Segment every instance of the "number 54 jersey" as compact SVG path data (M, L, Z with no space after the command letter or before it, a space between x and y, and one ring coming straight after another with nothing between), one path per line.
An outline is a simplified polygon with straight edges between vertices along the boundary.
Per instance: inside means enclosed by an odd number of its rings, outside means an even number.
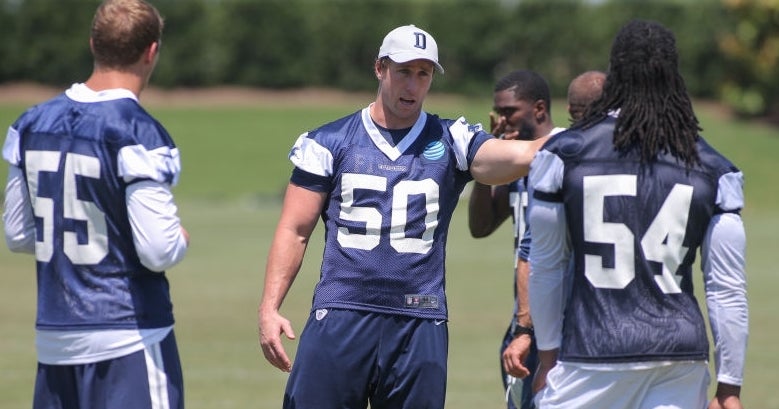
M531 174L534 201L563 204L571 254L574 261L572 292L565 307L560 359L566 361L615 363L622 362L708 359L708 345L705 323L693 292L692 269L696 253L705 243L712 218L717 214L738 213L743 206L742 175L735 166L700 138L696 146L701 162L689 168L668 153L660 154L655 162L642 164L636 152L621 154L613 146L613 135L616 119L610 116L588 129L573 129L553 137L536 156ZM545 259L539 244L538 259L551 265L553 258Z
M464 118L448 120L422 112L417 122L395 147L380 133L370 116L369 107L300 136L290 152L290 158L296 167L290 182L308 189L329 194L321 215L325 228L325 245L320 280L315 289L313 309L338 308L396 314L423 318L446 319L445 276L445 255L448 228L455 208L465 184L471 180L469 165L481 144L492 136L482 131L479 125L469 125Z

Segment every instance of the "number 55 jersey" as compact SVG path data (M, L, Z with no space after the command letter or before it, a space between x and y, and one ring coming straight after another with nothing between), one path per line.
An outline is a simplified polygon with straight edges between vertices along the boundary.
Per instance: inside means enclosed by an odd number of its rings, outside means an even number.
M94 92L82 84L75 84L64 93L25 112L9 129L2 155L21 179L18 208L31 208L33 214L23 223L30 227L19 229L19 236L29 231L34 247L38 278L38 305L36 327L39 331L102 331L165 328L174 325L168 282L163 272L147 268L143 263L133 238L138 224L161 223L158 219L134 220L128 214L128 190L152 182L161 187L175 185L180 169L178 150L164 128L144 110L130 91L122 89ZM183 257L183 246L174 242L162 250L176 261ZM166 237L145 238L157 244L165 243ZM155 208L161 205L147 202L142 206ZM178 218L173 214L175 225L178 232Z

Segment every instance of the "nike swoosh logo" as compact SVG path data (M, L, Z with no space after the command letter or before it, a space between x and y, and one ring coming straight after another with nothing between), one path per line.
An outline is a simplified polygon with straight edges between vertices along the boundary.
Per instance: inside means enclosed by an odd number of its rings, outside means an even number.
M439 326L446 322L446 320L434 320L434 325Z

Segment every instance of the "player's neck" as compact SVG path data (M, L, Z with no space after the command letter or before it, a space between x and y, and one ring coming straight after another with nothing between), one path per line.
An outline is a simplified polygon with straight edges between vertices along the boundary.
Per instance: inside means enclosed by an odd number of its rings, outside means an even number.
M536 134L534 135L534 139L542 138L543 137L547 136L552 132L555 127L553 123L550 120L539 125L536 129Z
M126 89L130 91L137 97L139 97L146 84L146 80L141 76L136 73L128 71L124 71L100 69L95 69L85 84L89 88L94 91L98 92L110 89Z

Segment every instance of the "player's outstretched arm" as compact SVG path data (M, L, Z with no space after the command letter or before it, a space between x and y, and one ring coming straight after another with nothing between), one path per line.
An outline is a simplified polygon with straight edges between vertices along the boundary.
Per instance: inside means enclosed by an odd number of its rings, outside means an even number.
M484 142L476 154L471 164L470 171L476 181L491 185L505 184L528 175L530 164L539 148L546 142L548 136L531 141L492 139Z
M279 313L280 307L300 268L310 236L315 227L326 198L325 193L311 191L289 183L286 193L282 211L267 260L263 293L258 312L259 339L265 358L274 366L286 372L291 371L291 362L281 343L281 334L285 335L288 339L294 339L295 335L290 322Z

